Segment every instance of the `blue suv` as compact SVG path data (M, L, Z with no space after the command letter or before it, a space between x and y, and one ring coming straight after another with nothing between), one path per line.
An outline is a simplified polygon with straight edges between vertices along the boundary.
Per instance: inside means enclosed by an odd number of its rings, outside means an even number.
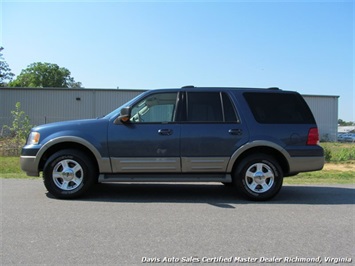
M147 91L102 118L62 122L43 125L33 128L21 153L21 167L29 176L37 176L43 171L44 183L49 192L57 198L74 198L82 195L97 182L220 182L227 186L233 186L239 193L252 200L267 200L278 194L283 182L283 177L294 175L300 172L315 171L323 168L324 160L323 150L319 145L319 135L315 120L308 106L300 94L275 88L266 89L246 88L206 88L188 86L178 89L163 89Z

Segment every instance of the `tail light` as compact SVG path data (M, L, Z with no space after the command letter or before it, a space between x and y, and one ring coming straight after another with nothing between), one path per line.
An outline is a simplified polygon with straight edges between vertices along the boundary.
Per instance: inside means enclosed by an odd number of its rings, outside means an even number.
M317 145L319 142L319 133L318 128L311 128L308 133L307 145Z

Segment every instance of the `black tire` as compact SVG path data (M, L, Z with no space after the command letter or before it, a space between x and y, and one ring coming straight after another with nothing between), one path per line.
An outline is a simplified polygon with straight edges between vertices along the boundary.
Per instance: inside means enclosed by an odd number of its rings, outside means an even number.
M50 194L57 198L64 199L70 199L82 196L94 183L97 178L97 172L91 159L81 151L73 149L67 149L65 150L61 150L53 154L46 162L43 173L44 184Z
M272 198L277 195L280 190L282 186L283 180L283 173L281 168L276 160L272 157L266 154L259 154L251 155L243 159L239 164L234 173L233 180L234 185L235 184L236 188L242 195L248 199L256 201L263 201L268 200Z

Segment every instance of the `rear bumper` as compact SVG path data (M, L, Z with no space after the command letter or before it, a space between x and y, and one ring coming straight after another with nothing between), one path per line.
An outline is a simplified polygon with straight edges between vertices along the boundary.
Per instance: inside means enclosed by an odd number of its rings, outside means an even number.
M290 173L308 172L313 171L317 171L322 169L324 165L325 159L324 161L324 156L320 156L318 157L291 157L289 161L290 171Z
M21 156L20 159L20 165L22 170L29 176L39 176L39 172L37 166L36 160L36 156Z

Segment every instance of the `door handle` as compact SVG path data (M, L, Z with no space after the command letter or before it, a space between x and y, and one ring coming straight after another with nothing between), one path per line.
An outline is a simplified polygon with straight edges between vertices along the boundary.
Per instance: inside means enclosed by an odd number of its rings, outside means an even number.
M230 129L228 132L229 134L234 135L239 135L237 136L242 135L243 131L242 129Z
M160 135L165 135L169 136L173 134L173 130L169 129L159 129L158 132Z

